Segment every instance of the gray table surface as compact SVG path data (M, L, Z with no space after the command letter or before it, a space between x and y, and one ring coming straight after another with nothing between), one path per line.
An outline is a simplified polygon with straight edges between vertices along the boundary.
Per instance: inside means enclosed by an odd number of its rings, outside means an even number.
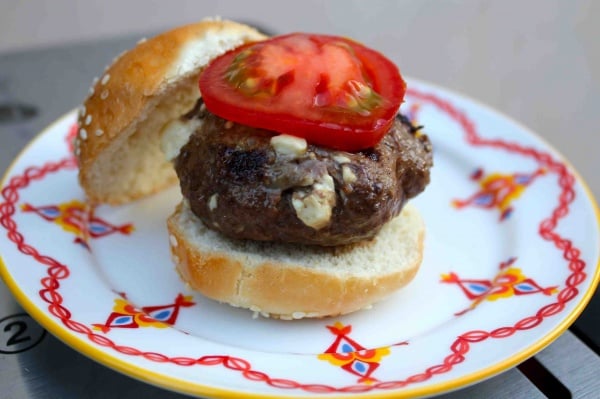
M436 47L436 38L424 34L418 44L407 40L399 53L397 40L392 37L367 35L363 41L374 43L398 62L406 74L463 92L506 113L533 129L569 158L597 196L600 192L600 177L596 172L596 150L600 141L596 127L598 106L600 102L600 66L594 33L587 23L577 27L578 18L588 18L586 13L567 11L565 17L575 21L561 29L582 29L584 33L562 34L545 41L543 35L555 32L541 23L534 38L528 37L523 21L516 23L510 45L492 38L485 44L469 40L469 28L476 32L482 19L492 25L507 15L493 15L494 6L482 1L488 7L473 10L479 14L478 22L469 22L468 17L454 18L452 8L440 5L440 11L449 14L448 20L461 24L466 33L449 37L450 49ZM134 44L141 35L31 51L0 54L0 103L20 104L26 106L21 114L0 114L0 174L4 171L23 146L45 126L67 111L78 105L85 96L91 81L115 55ZM180 396L135 381L103 367L73 351L49 335L39 346L18 356L0 355L0 397L12 398L147 397L175 398ZM570 389L574 397L600 398L597 378L589 378L600 374L600 358L583 344L569 331L536 357ZM490 380L441 397L454 399L461 398L546 397L517 369L512 369ZM588 338L600 340L600 299L597 294L588 308L576 323L577 328ZM0 285L0 316L19 313L20 309L4 287ZM431 56L422 55L426 48L436 48L437 54L445 57L443 62L433 64ZM267 28L275 32L286 31L286 21L274 21ZM406 23L405 29L418 32L418 26L401 19L398 23ZM451 26L440 26L437 41L446 30L455 32ZM568 8L551 3L556 9L552 12L564 12ZM28 116L27 106L35 108L35 115ZM389 23L386 19L381 24L385 31ZM461 64L452 57L463 57ZM509 15L519 20L520 15Z

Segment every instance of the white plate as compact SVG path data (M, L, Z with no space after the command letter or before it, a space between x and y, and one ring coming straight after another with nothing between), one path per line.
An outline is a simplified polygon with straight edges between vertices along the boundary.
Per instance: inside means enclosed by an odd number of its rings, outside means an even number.
M434 143L435 163L430 186L415 202L426 219L427 233L424 261L418 276L408 287L370 309L339 318L287 322L253 317L254 313L209 301L189 291L179 280L170 260L165 220L179 198L177 188L127 206L97 208L89 224L67 139L76 114L70 112L39 135L14 162L1 184L0 221L5 232L0 239L1 275L18 300L46 329L77 350L106 365L138 379L183 393L210 396L251 397L359 396L364 392L376 397L408 397L437 394L471 384L513 367L549 344L573 322L590 299L599 280L598 210L590 193L576 173L558 153L521 126L468 99L424 83L411 81L407 101L401 108L422 124Z

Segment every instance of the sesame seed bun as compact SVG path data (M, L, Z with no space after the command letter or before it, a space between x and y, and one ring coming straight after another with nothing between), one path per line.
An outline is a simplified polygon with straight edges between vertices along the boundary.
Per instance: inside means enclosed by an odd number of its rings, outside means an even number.
M246 42L261 40L266 37L250 26L224 20L204 20L198 23L180 27L139 43L132 49L119 56L100 78L95 80L79 113L79 132L75 142L75 151L79 164L79 181L91 203L122 204L159 191L178 181L171 163L166 160L160 148L160 133L164 125L190 109L200 96L198 85L199 74L209 61L221 54Z
M212 299L238 307L247 308L263 316L289 320L294 319L332 316L349 313L369 307L406 285L414 278L421 264L425 229L423 221L417 209L410 204L406 205L401 214L384 226L372 240L340 247L321 247L238 240L231 240L208 228L191 212L184 200L168 220L172 258L182 279L193 289Z

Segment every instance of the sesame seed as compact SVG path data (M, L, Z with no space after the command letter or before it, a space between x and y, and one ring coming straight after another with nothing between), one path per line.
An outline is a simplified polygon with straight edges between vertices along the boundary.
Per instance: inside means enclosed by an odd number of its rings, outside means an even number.
M105 74L102 79L101 82L102 85L104 85L109 81L110 77L110 75L109 74Z
M89 88L89 94L91 97L94 93L94 88L93 86Z
M80 137L82 140L86 140L87 138L87 131L83 128L81 128L80 131Z
M292 313L292 318L295 319L301 319L305 317L306 315L305 313L300 311L297 311Z
M79 109L79 114L81 117L85 116L86 112L86 108L85 105L81 105L81 107Z
M76 147L74 151L75 155L78 156L80 155L81 149L78 147Z
M142 37L137 43L137 44L141 44L147 41L148 40L144 37Z
M117 62L126 52L126 50L123 51L113 58L112 63L113 64ZM107 65L105 69L105 71L109 69L111 65Z
M97 136L100 136L104 133L102 129L98 129L95 131L95 135Z
M174 235L170 235L169 238L171 245L171 246L176 247L177 247L178 243L178 242L175 236Z
M91 123L92 119L92 115L90 114L88 114L85 119L85 125L89 125Z
M103 90L100 96L101 100L105 100L108 97L109 93L108 89L104 89L106 90Z
M98 77L94 77L92 83L92 85L96 85L96 84L99 80L99 78Z

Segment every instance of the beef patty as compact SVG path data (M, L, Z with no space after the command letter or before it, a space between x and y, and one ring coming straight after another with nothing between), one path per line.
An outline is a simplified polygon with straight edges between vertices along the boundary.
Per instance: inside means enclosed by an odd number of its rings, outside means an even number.
M404 117L399 115L390 130L375 147L354 153L332 150L308 144L302 139L233 123L208 112L200 103L182 120L202 122L182 148L174 162L183 195L188 201L193 212L210 228L232 238L334 246L360 241L373 237L385 223L398 214L407 200L422 192L429 182L432 163L432 146L427 136L422 134Z

